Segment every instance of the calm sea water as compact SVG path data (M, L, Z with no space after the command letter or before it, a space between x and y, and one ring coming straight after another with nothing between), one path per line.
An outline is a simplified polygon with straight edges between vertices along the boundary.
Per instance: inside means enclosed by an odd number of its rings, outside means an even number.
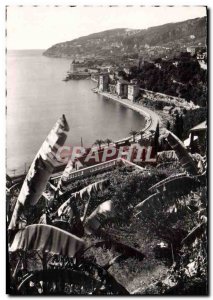
M85 80L64 82L61 80L65 77L70 65L70 61L66 59L49 58L41 55L43 51L37 50L26 50L24 51L9 51L7 58L7 117L6 121L7 131L7 170L8 174L18 174L23 172L25 168L25 163L29 166L43 141L50 130L56 121L62 114L66 115L70 128L67 144L79 145L82 136L84 146L90 146L98 138L104 139L108 138L115 140L127 136L131 129L139 129L143 127L145 123L144 118L137 113L121 105L96 94L90 90L98 84L89 80Z

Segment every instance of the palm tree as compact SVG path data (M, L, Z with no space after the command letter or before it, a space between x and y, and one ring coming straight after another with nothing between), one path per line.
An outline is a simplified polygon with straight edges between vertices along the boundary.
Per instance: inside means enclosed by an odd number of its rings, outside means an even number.
M159 135L160 137L159 128L159 123L158 121L156 128L154 136L154 145L156 153L158 152L159 144Z
M153 145L154 136L155 132L155 130L151 129L149 131L149 142L153 143L151 144Z
M112 140L108 138L103 142L107 143L108 147L109 145L112 141Z
M103 140L99 139L97 139L94 144L94 145L98 145L99 147L100 150L101 145L103 142Z
M137 131L136 130L132 130L128 133L133 136L133 142L135 142L135 136L137 133Z
M143 135L145 131L143 129L140 131L141 139L142 140L143 139Z
M152 129L148 131L150 132L152 137L153 137L153 136L155 132L156 131Z

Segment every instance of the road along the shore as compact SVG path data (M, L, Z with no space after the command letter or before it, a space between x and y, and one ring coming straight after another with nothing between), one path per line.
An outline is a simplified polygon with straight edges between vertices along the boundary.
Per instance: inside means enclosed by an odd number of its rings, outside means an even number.
M139 113L145 117L146 124L144 128L140 129L145 133L147 131L151 131L151 130L155 131L158 123L160 122L160 117L156 113L149 109L139 104L131 102L130 100L126 99L122 99L115 95L105 92L101 92L98 90L97 89L97 93L107 98L118 102L123 105ZM130 136L115 142L121 142L128 139L130 140L133 138ZM140 134L137 134L135 138L136 142L140 137Z

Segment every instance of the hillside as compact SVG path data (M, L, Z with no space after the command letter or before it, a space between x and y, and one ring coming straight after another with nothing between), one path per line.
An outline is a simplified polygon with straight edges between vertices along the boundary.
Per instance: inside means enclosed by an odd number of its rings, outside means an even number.
M109 30L81 37L74 40L56 44L51 47L44 52L44 55L55 57L69 57L71 58L82 57L93 58L91 57L102 58L106 58L111 56L132 55L140 53L142 54L147 52L154 47L166 47L170 49L180 50L188 46L201 44L202 46L206 46L207 26L207 21L206 17L189 20L177 23L170 23L155 27L151 27L147 29L130 29L124 28Z

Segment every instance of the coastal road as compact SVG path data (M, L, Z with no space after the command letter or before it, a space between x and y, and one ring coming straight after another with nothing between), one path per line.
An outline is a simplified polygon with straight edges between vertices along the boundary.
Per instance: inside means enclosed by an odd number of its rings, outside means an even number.
M139 104L131 102L131 101L127 99L123 99L119 98L115 95L105 92L102 92L98 91L99 94L107 98L118 102L123 105L124 105L129 108L132 109L137 112L144 116L146 121L146 125L145 128L142 129L145 131L149 131L154 130L155 132L158 121L160 124L160 116L158 115L153 111ZM140 135L138 135L138 139L136 135L136 140L139 139Z

